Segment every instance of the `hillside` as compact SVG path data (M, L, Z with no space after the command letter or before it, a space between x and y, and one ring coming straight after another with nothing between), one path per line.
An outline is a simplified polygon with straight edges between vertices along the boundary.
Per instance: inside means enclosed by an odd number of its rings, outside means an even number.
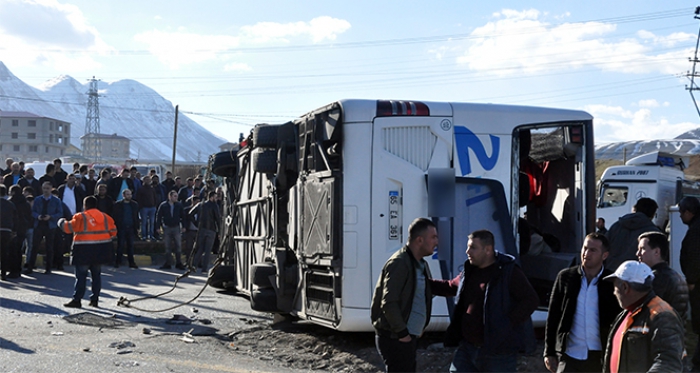
M174 105L152 89L136 81L127 79L113 82L98 82L99 97L100 133L121 135L131 140L131 158L147 161L171 160L174 128ZM80 148L80 137L84 134L86 117L86 106L89 83L82 84L70 76L62 75L47 81L37 88L28 85L14 75L0 61L0 110L9 111L23 111L72 123L70 143ZM218 152L218 146L226 142L182 113L178 119L178 134L176 160L180 162L206 162L209 155Z

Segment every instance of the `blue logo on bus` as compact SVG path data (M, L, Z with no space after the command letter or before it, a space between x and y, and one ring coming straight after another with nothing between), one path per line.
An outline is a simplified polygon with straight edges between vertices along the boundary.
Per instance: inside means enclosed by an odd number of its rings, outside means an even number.
M494 168L498 160L500 148L500 140L497 136L489 135L491 142L492 153L488 157L484 145L481 141L475 134L465 127L461 126L454 126L455 141L458 154L458 157L463 176L472 172L469 156L469 149L473 152L481 166L485 170L490 170Z

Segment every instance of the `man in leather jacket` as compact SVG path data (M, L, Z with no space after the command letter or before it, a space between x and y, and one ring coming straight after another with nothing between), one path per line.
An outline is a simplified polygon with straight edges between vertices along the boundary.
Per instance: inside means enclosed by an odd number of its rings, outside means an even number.
M651 270L646 264L636 261L627 261L622 263L614 273L604 278L614 282L615 292L618 302L623 309L614 322L608 338L603 369L605 373L632 372L681 372L684 349L684 330L682 320L669 304L653 293L652 286L654 276Z
M686 316L688 308L689 294L687 283L683 277L668 265L669 251L669 245L668 238L663 233L657 232L647 232L639 236L639 246L637 254L639 261L648 265L652 270L654 275L653 286L654 293L672 306L680 316L682 320L686 320Z
M431 219L419 218L413 221L409 227L408 242L388 259L383 268L376 285L371 304L371 320L375 330L375 342L379 353L384 361L387 372L415 372L417 341L430 321L432 296L428 282L431 277L428 264L423 258L432 255L438 243L437 229Z

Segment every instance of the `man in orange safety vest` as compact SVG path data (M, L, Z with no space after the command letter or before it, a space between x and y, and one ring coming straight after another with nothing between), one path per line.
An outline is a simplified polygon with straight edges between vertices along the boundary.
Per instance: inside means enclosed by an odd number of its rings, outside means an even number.
M90 306L98 308L98 301L101 289L101 265L113 262L113 249L112 238L116 236L117 230L113 219L108 215L99 211L97 207L97 199L93 196L89 196L83 199L84 211L75 214L70 221L59 219L58 226L64 233L74 235L71 263L75 268L76 281L73 299L63 306L70 308L81 308L81 301L86 291L87 271L91 272L92 294L90 298Z

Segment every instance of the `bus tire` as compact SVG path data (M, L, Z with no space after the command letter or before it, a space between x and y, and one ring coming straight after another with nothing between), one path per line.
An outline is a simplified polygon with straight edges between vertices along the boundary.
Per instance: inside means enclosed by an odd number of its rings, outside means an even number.
M214 155L214 159L212 165L212 173L218 176L226 177L230 177L235 176L236 171L237 167L237 161L236 156L234 152L227 151L225 152L221 152Z
M253 150L252 157L252 163L254 171L262 173L275 173L277 170L277 152L274 150L272 150L257 148Z
M265 289L255 289L251 291L250 300L251 305L251 309L256 311L263 312L277 312L277 297L274 289L267 288Z
M259 125L255 126L253 130L253 134L252 138L254 147L264 147L275 148L277 144L278 134L278 130L279 126L273 125L261 124L263 125Z
M272 283L269 277L276 275L276 270L275 266L271 263L256 263L251 266L250 273L250 282L254 289L256 287L259 289L272 289Z
M214 271L209 274L209 286L220 289L226 289L230 287L235 287L235 270L234 266L226 266L220 265L214 269Z

